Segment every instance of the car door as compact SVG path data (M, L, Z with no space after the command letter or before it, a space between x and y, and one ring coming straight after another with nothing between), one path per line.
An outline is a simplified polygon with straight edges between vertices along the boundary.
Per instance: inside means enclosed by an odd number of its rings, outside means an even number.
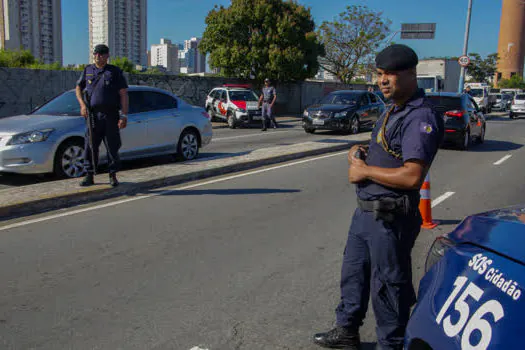
M142 153L147 148L146 137L146 125L145 121L146 117L142 110L142 95L140 91L128 91L129 102L128 121L126 128L120 130L121 141L122 145L119 153L124 157L129 158Z
M370 101L370 114L371 123L374 124L378 119L380 115L380 107L379 98L374 94L369 92L368 96Z
M178 103L176 99L168 94L155 91L144 91L144 103L146 104L148 111L146 119L146 134L148 146L148 150L156 153L175 150L181 132L182 122L182 117L178 109Z
M476 136L480 135L481 131L481 127L482 125L480 115L482 113L475 101L474 99L469 96L466 102L467 104L467 110L469 117L469 125L471 132L471 136Z
M361 95L359 99L359 111L358 113L360 117L360 122L363 127L370 127L372 124L372 119L373 119L371 115L373 113L371 109L369 97L367 93Z
M228 101L227 91L223 89L220 93L218 100L217 107L217 113L221 118L226 119L227 115Z

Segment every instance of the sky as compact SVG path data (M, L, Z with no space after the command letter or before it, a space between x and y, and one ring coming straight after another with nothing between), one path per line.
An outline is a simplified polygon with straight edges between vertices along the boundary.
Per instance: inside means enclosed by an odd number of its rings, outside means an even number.
M317 27L324 21L331 21L349 5L365 5L376 11L382 11L383 17L392 20L392 33L400 29L402 23L436 23L436 35L434 40L402 40L398 33L392 41L408 45L415 49L420 58L435 56L462 56L468 0L356 0L352 1L330 0L297 0L301 4L310 8ZM147 33L148 50L152 44L160 43L160 38L170 39L175 43L180 43L192 37L201 37L205 27L205 18L214 5L229 6L230 0L148 0L147 17L148 24ZM86 63L89 59L88 17L87 0L62 0L63 50L64 65ZM501 13L501 0L473 0L469 45L469 52L475 52L485 56L497 51L499 24Z

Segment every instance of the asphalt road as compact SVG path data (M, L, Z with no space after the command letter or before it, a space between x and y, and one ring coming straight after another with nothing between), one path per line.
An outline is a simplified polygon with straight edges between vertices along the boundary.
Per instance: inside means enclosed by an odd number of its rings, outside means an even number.
M311 342L312 333L332 328L337 303L340 265L351 213L355 208L354 188L347 183L346 153L338 153L176 187L171 191L155 190L142 197L123 198L83 207L75 212L70 210L0 224L0 281L4 282L0 295L0 349L219 349L318 349ZM441 150L431 170L432 196L435 200L433 214L442 224L432 231L422 231L413 252L415 286L422 276L425 254L437 233L449 231L468 214L524 202L525 121L495 118L488 123L486 144L475 146L469 151ZM368 350L375 340L372 309L361 332Z
M228 157L246 154L257 149L280 145L289 145L314 140L318 140L335 135L340 135L336 132L324 131L319 131L315 134L306 134L302 128L300 119L297 121L281 123L279 129L270 129L263 133L258 126L234 129L223 128L215 129L212 142L201 150L199 157L200 159L214 157ZM15 187L33 184L41 182L56 181L57 179L51 175L31 175L9 174L0 174L0 190ZM136 160L123 162L123 170L137 169L174 162L173 157L167 156Z

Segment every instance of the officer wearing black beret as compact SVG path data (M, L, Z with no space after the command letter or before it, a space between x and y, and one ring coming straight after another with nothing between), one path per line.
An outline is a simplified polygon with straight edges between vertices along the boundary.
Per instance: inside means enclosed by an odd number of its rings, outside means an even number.
M367 310L370 294L377 324L376 330L379 349L402 349L405 330L409 317L410 308L415 302L415 293L412 283L411 250L420 231L422 220L418 207L420 198L420 188L434 159L444 135L443 119L432 107L423 90L418 89L416 69L418 57L412 49L404 45L391 45L379 53L375 60L379 87L386 99L392 101L374 127L369 145L365 147L355 146L349 151L349 181L356 186L358 202L349 231L343 259L341 274L341 298L336 310L336 327L325 333L319 333L314 336L314 342L322 347L333 348L358 349L360 345L359 328L363 323Z
M89 136L89 128L86 126L86 133L84 153L84 158L87 174L80 186L90 186L94 184L94 172L98 163L100 145L103 140L108 152L109 170L109 179L111 186L116 187L119 183L115 174L119 169L120 161L118 152L121 146L120 129L125 128L127 124L128 102L127 83L122 71L118 67L108 64L109 54L109 47L103 44L94 46L93 55L95 63L86 67L77 82L76 91L77 99L81 107L81 114L88 120L88 103L90 107L93 120L90 120L93 131Z

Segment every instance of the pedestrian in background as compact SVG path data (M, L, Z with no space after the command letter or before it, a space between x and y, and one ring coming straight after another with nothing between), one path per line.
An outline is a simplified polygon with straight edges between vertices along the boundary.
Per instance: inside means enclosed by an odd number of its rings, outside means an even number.
M375 61L378 75L378 85L385 97L393 102L376 123L368 147L353 146L349 153L349 181L357 186L357 205L349 231L342 264L340 288L341 298L336 310L336 327L328 332L315 334L314 342L322 347L355 350L360 348L359 330L366 316L370 294L377 325L376 330L379 349L401 350L411 307L416 301L412 280L411 250L420 231L422 220L418 207L420 198L419 192L444 136L443 120L426 97L424 91L418 88L416 69L418 57L412 49L404 45L391 45L378 54Z
M100 143L104 142L108 153L110 185L114 187L119 185L116 175L120 165L120 160L118 152L121 146L120 130L127 126L128 100L127 83L122 71L116 66L108 64L109 54L108 46L101 44L95 46L93 53L95 63L87 66L82 73L77 83L76 90L76 96L81 108L81 115L91 122L92 134L90 136L89 127L86 128L86 132L84 152L84 160L87 173L80 186L90 186L94 184L94 174L98 164ZM87 118L90 112L91 117Z
M266 78L264 82L265 84L262 90L262 94L259 99L258 107L260 108L262 104L262 131L267 131L267 120L269 120L273 128L277 128L277 123L274 116L272 112L273 107L277 97L275 87L271 86L271 82L269 78Z

